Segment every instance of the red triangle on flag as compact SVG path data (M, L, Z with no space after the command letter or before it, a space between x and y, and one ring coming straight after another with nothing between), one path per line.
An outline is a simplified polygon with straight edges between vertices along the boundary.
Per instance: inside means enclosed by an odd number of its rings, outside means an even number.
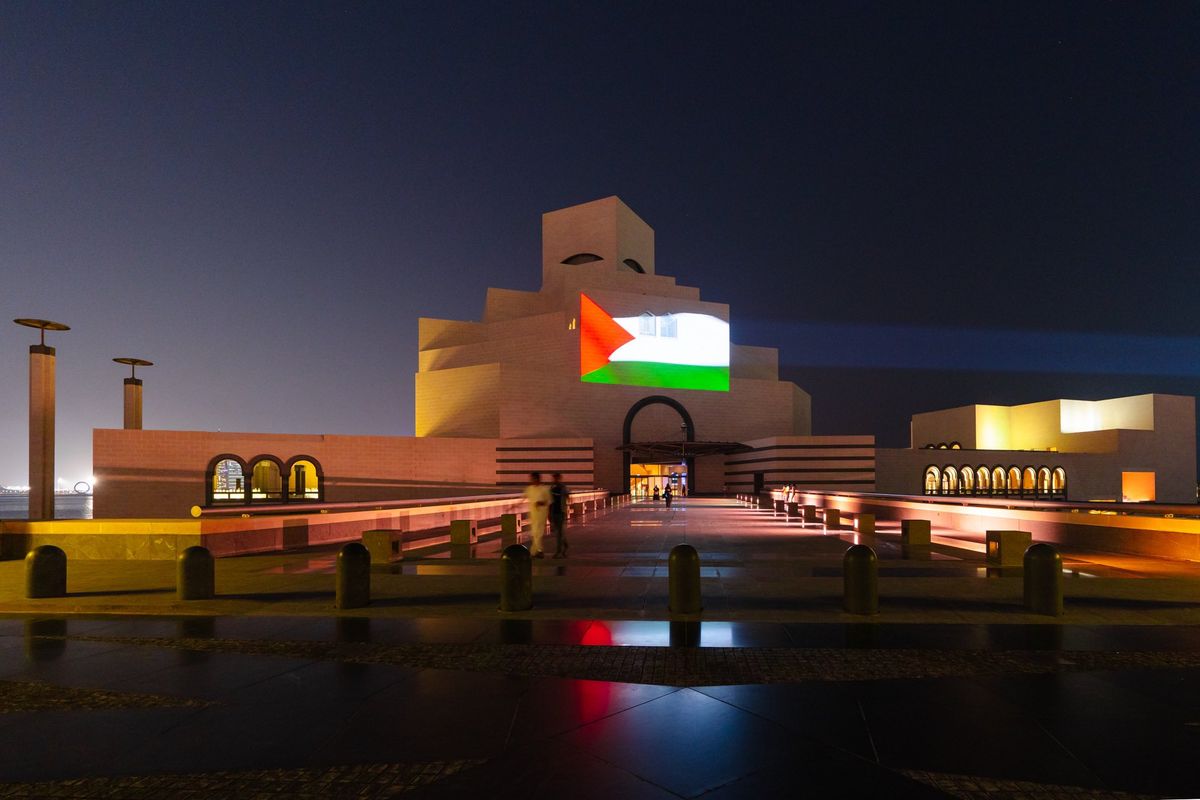
M606 312L588 296L581 293L580 326L580 375L585 375L608 364L610 355L617 349L635 337L622 327Z

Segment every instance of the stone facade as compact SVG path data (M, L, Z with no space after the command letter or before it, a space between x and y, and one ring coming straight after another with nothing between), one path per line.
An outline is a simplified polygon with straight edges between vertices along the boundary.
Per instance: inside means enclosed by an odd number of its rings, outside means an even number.
M694 423L694 438L700 441L739 442L771 436L809 435L811 431L810 397L793 383L779 380L776 349L732 344L729 392L588 383L580 381L580 294L585 293L613 315L700 313L730 321L730 308L725 304L701 299L700 292L656 271L653 230L617 198L612 197L546 214L543 218L543 285L536 293L490 288L481 322L421 319L419 340L420 365L416 380L416 436L543 437L588 437L595 443L596 484L617 492L626 488L622 447L627 414L646 398L664 398L684 408ZM682 441L681 416L670 406L653 403L637 414L634 441ZM725 482L723 458L702 456L694 462L693 491L720 492Z

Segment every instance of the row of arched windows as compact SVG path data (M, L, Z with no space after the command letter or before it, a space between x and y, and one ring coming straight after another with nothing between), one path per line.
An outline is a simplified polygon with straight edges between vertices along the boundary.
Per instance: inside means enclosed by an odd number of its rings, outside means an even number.
M956 441L948 443L943 442L935 444L930 443L922 446L922 449L943 449L941 450L950 449L957 450L962 449L960 443Z
M234 454L221 454L211 459L207 472L206 505L241 505L254 503L319 502L324 501L324 481L320 463L310 456L296 456L285 462L273 455L260 455L247 461Z
M1013 496L1045 498L1065 498L1067 479L1064 467L1027 466L1022 469L1015 466L973 467L966 464L960 467L929 465L924 472L924 495L958 495Z

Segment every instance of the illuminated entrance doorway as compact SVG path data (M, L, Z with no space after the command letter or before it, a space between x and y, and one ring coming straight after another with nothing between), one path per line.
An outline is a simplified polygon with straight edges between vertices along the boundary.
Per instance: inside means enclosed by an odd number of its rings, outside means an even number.
M735 442L697 441L692 417L681 403L666 396L650 396L636 402L626 415L623 428L623 443L618 449L623 451L624 490L636 497L652 497L656 486L660 494L668 484L677 498L707 491L697 478L695 466L697 457L716 456L748 451L748 446ZM719 491L720 476L713 476L715 486L706 489L711 492Z
M688 493L688 476L686 464L632 462L630 466L629 477L630 492L633 496L641 498L654 498L656 489L660 497L669 485L674 497L685 497Z

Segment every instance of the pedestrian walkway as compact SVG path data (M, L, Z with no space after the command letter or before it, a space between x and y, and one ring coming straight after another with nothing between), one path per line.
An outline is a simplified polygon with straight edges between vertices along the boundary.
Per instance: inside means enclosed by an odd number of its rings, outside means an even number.
M869 536L812 525L728 500L687 498L668 511L662 503L644 502L590 513L571 522L569 559L534 561L534 608L517 616L534 619L667 619L668 556L673 545L688 542L700 552L704 619L843 622L841 563L846 547L859 542L872 545L880 559L881 623L980 623L1167 624L1200 623L1200 570L1192 563L1070 551L1065 553L1067 616L1062 619L1030 616L1022 610L1021 570L989 568L976 541L960 533L938 530L930 548L902 548L895 523L878 522L878 534ZM337 548L325 548L222 559L217 562L217 599L180 603L175 600L173 562L73 561L69 567L68 598L24 600L21 562L0 562L0 613L245 614L330 615ZM372 575L372 605L361 613L374 617L497 616L499 541L480 542L464 552L446 549L376 568Z

